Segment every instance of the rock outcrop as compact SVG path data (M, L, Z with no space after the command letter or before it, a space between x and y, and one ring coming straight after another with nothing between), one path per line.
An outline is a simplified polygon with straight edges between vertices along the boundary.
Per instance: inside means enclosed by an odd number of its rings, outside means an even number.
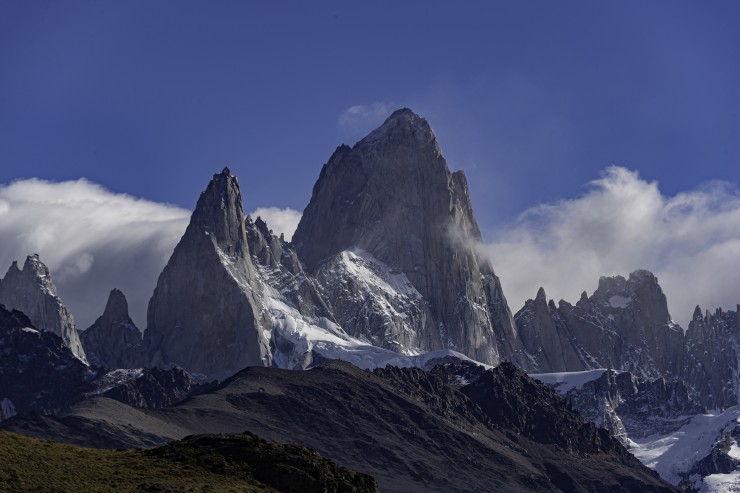
M135 407L155 408L178 403L197 390L210 388L196 386L188 374L180 369L167 369L153 368L108 370L104 368L85 364L76 357L60 337L50 332L36 330L24 314L16 310L8 311L0 304L0 399L0 422L11 415L31 412L49 414L58 414L90 396L103 395Z
M685 424L695 415L705 411L699 403L692 399L692 390L683 381L677 380L669 381L661 377L652 380L638 377L628 372L617 372L613 370L606 370L601 376L567 392L565 398L584 418L607 430L626 445L629 439L643 438L655 434L664 434L678 429Z
M60 299L48 268L40 259L38 255L34 254L27 257L22 269L18 268L17 262L13 262L6 275L0 282L0 304L4 305L9 309L18 309L27 315L33 325L39 329L51 332L61 337L65 345L70 348L73 354L82 361L86 363L86 356L74 323L74 319L72 315Z
M259 216L255 221L248 215L245 223L249 247L254 262L264 283L270 286L296 308L303 315L308 318L317 318L322 317L333 320L333 316L329 307L323 297L315 280L306 273L292 244L286 242L282 237L277 237Z
M80 334L80 338L90 363L108 368L138 368L147 366L147 356L143 341L142 335L129 316L127 301L124 294L118 289L113 289L109 296L103 315L97 319L93 325Z
M684 378L687 383L695 389L697 398L709 409L721 409L738 404L740 396L740 327L740 305L736 311L717 309L713 314L708 311L703 314L701 308L697 306L686 333L686 368Z
M552 301L547 302L542 288L534 300L528 300L515 317L523 345L531 359L530 369L535 372L556 372L606 368L629 372L631 377L649 381L661 379L668 385L683 382L694 403L707 409L723 409L737 404L740 394L740 305L737 311L717 309L713 314L697 307L686 332L671 320L666 299L656 277L647 270L634 271L627 279L621 276L601 278L597 289L590 298L584 292L575 306L562 300L556 308Z
M191 372L210 378L223 379L249 365L271 365L269 341L262 330L271 328L271 322L261 300L261 285L258 281L248 246L245 221L238 181L227 168L215 175L200 197L187 229L160 276L148 308L148 326L144 336L152 365L177 365Z
M7 399L13 404L14 410L18 413L29 411L49 413L59 412L80 399L86 391L90 389L90 383L101 374L98 370L90 367L74 355L64 339L51 332L37 330L26 315L16 310L8 311L0 304L0 376L0 400Z
M145 408L160 408L176 404L184 400L195 390L199 388L193 381L188 373L178 368L167 369L155 368L143 368L130 373L124 370L115 370L107 374L97 382L98 389L95 394L114 399L134 407Z
M531 357L530 372L555 372L578 371L590 368L592 364L575 341L574 337L565 321L561 317L553 301L547 301L544 289L540 288L534 300L527 300L524 307L515 315L515 320L523 346Z
M597 290L588 298L585 291L575 306L561 300L557 309L552 302L544 307L544 293L535 300L529 300L514 318L521 324L522 338L528 351L536 358L539 372L601 368L611 368L630 372L634 375L653 379L661 377L675 379L683 377L685 361L684 336L682 328L673 322L668 312L666 298L653 274L644 270L633 271L627 279L621 276L601 277Z
M475 253L481 237L471 206L466 180L462 171L451 173L428 122L408 109L402 109L393 113L381 126L352 147L341 145L324 166L293 238L299 257L332 295L326 297L328 303L338 305L334 312L340 325L353 335L393 349L419 350L454 349L480 361L494 364L503 359L513 359L525 363L513 320L500 284L488 259ZM366 281L352 272L353 258L346 262L348 255L360 256L363 264L376 262L380 270L395 275L386 293L363 290L365 295L352 296L352 286ZM414 306L414 317L394 316L398 298L404 306ZM407 284L421 297L416 301L408 296ZM337 297L336 292L346 290L346 295ZM346 274L337 279L335 272Z

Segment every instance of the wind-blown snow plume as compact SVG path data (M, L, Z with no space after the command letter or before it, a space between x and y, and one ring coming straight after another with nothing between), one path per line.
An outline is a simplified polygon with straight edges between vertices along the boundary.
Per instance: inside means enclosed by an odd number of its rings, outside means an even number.
M499 274L512 310L517 310L526 299L534 297L538 287L543 286L550 297L576 302L582 290L594 291L600 275L626 274L638 268L650 269L657 275L668 299L672 316L685 327L695 306L733 308L740 300L740 205L740 193L734 185L724 182L711 182L694 190L667 197L661 193L657 183L644 181L636 171L614 166L606 169L601 178L590 183L587 191L577 198L534 207L521 214L516 223L486 247Z
M53 182L36 179L27 179L0 186L0 276L15 259L22 264L27 254L38 253L50 269L62 300L74 314L78 328L85 329L102 313L109 291L115 287L122 289L128 297L132 317L141 329L145 326L146 306L154 288L158 276L186 227L190 212L174 206L152 202L122 194L117 194L84 179L61 182Z

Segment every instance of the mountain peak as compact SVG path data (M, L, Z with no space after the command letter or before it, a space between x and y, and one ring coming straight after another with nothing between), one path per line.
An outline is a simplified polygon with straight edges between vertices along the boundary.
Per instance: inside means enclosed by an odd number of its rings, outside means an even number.
M123 292L116 288L114 288L110 293L104 312L103 317L112 320L116 320L128 317L128 305L127 300Z
M222 250L229 255L246 252L246 244L241 192L237 178L232 174L227 166L221 173L214 174L206 189L201 193L191 219L186 234L209 234Z
M629 282L634 283L642 284L647 283L653 284L658 282L657 278L652 272L645 269L638 269L629 274Z
M81 346L72 315L62 303L59 298L48 267L41 261L38 253L27 256L22 270L18 268L17 262L13 262L0 286L0 304L4 305L9 309L16 309L24 312L38 329L52 332L62 337L65 343L80 360L86 361L84 351Z
M455 349L486 363L497 364L501 355L515 355L517 342L513 320L488 257L478 255L475 245L482 239L474 216L466 180L462 172L451 172L427 121L406 107L394 112L383 124L351 148L339 147L324 166L292 239L299 257L309 271L316 271L344 252L362 250L393 272L403 275L425 301L431 312L410 321L416 326L400 332L420 335L421 347L412 349ZM484 313L471 304L473 299L480 300L492 311ZM491 341L504 341L500 345Z
M409 108L408 107L404 107L394 111L390 116L386 119L384 124L390 122L388 121L403 119L411 122L420 120L426 122L425 120Z
M262 285L255 270L248 246L247 224L243 211L241 194L237 178L226 168L214 176L200 196L188 227L158 279L156 287L149 303L144 341L153 365L177 365L189 371L215 378L224 378L245 366L271 363L269 343L262 329L270 327L271 319L261 300Z
M537 294L535 300L538 302L545 303L547 302L546 295L546 294L543 287L540 287L537 292Z
M386 119L382 125L369 134L357 144L357 146L364 147L368 146L375 147L381 144L386 143L394 147L411 145L413 147L420 147L433 144L437 153L441 154L436 143L436 137L427 120L407 108L402 108L395 111Z

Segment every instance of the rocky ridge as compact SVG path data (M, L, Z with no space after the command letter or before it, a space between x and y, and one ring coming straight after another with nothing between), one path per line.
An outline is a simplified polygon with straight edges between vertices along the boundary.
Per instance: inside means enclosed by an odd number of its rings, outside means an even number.
M0 304L0 401L4 410L3 419L15 414L28 413L61 414L71 406L92 396L103 395L136 407L161 407L179 402L187 397L197 388L188 374L178 369L160 369L114 370L88 365L77 358L59 336L50 332L37 330L23 313L16 310L8 311ZM7 413L10 408L14 413Z
M58 417L18 416L1 425L8 430L43 438L104 447L140 447L182 438L195 432L240 433L246 429L266 439L313 448L323 456L349 468L374 476L384 492L538 491L668 492L677 491L640 463L604 431L586 423L548 388L530 379L511 364L496 370L478 369L479 380L455 388L436 372L426 372L413 368L389 368L367 372L345 362L336 361L301 372L258 367L247 368L214 389L167 408L142 411L99 397L90 399ZM548 431L545 425L549 420L558 426ZM503 413L490 411L501 406Z
M575 306L562 300L555 309L554 303L546 303L544 291L540 291L534 301L530 300L515 316L526 350L536 358L533 370L541 372L568 371L597 368L614 368L648 378L666 377L675 378L682 376L684 367L684 332L671 318L668 312L666 299L656 277L647 270L634 271L627 279L621 276L600 278L597 290L589 297L584 292ZM542 341L554 341L554 344L543 344Z
M694 415L705 412L705 409L692 399L692 391L684 382L667 380L661 377L652 380L636 376L628 372L617 372L613 370L605 370L601 376L572 389L564 394L565 399L586 419L607 430L624 444L628 446L630 439L641 438L656 434L665 434L678 429L689 421Z
M17 262L12 263L4 278L0 280L0 303L10 309L20 310L28 316L34 326L42 330L51 332L61 337L65 345L70 348L73 354L82 361L86 363L86 356L77 331L74 324L74 318L67 308L61 302L47 266L42 262L36 253L27 257L22 269L18 268Z
M544 373L608 368L630 373L632 377L651 381L662 378L670 382L683 382L695 403L707 409L721 409L738 404L740 384L738 365L740 350L740 323L737 312L718 309L712 315L697 308L686 332L672 320L668 312L666 299L656 277L646 270L634 271L627 279L620 276L600 278L598 289L589 297L584 292L575 306L561 300L557 307L551 299L548 303L542 288L534 300L528 300L515 317L524 346L532 358L531 370Z

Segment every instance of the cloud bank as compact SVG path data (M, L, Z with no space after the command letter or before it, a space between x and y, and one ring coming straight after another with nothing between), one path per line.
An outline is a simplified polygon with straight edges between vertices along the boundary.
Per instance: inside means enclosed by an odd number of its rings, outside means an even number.
M293 235L302 216L302 212L289 208L267 207L260 207L249 214L254 219L261 217L265 222L270 230L279 237L283 233L285 241L291 241Z
M641 267L655 272L667 297L672 317L685 328L696 304L711 310L719 306L733 310L740 301L740 195L736 186L723 182L708 183L694 190L669 197L661 194L657 182L644 181L637 172L620 167L610 167L604 171L601 178L591 182L583 195L574 199L536 206L522 213L516 223L486 248L501 279L510 307L516 312L526 299L534 297L539 286L543 286L549 298L562 299L574 303L585 289L590 294L596 289L600 275L625 275Z
M514 312L543 285L549 297L575 302L584 289L590 293L597 287L599 275L626 275L637 268L645 268L655 272L668 298L672 317L686 327L695 306L734 309L740 298L740 192L735 185L716 181L671 197L661 194L657 183L643 180L636 171L611 166L577 198L537 206L524 212L510 228L496 235L497 240L485 246L500 277L510 306ZM191 211L111 192L84 179L57 183L31 178L0 187L0 276L14 259L22 263L29 253L38 253L51 270L63 301L75 315L79 329L87 328L102 312L110 289L118 287L127 295L133 320L143 329L146 324L146 308L159 275L187 225ZM253 217L261 216L275 233L290 240L301 217L300 211L262 206L251 213Z
M120 288L127 296L132 317L139 328L144 329L146 325L146 309L158 276L189 222L190 211L121 194L114 193L84 179L56 183L37 179L27 179L0 186L0 276L15 259L22 265L27 254L38 253L50 269L61 298L74 314L78 328L85 329L102 313L110 290L115 287Z

